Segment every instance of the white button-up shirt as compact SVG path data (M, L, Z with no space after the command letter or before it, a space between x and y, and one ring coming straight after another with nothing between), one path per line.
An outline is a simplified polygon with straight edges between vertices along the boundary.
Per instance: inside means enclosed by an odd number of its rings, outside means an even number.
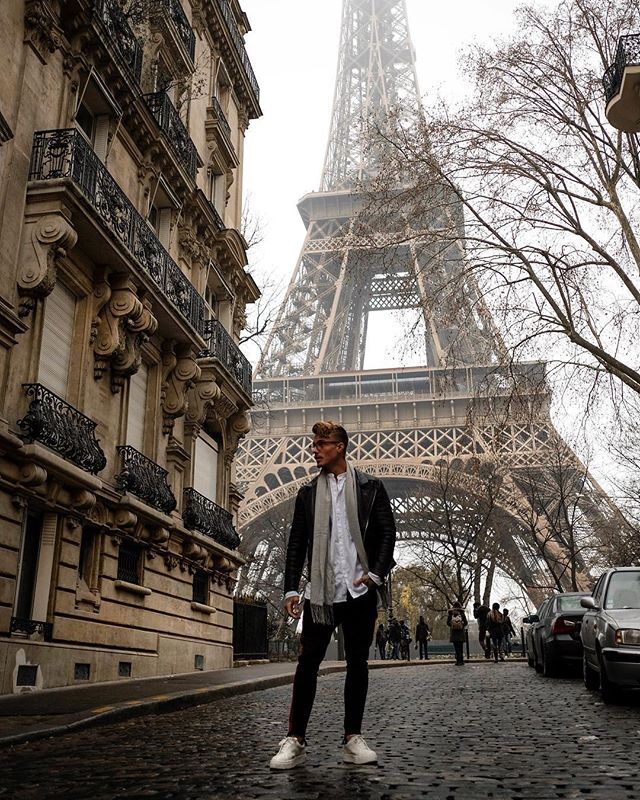
M355 544L351 535L347 518L345 491L347 472L336 476L332 474L328 476L332 499L332 518L330 542L330 556L334 571L335 583L334 602L343 602L347 600L347 591L354 597L364 594L369 590L365 583L354 587L353 583L364 575L364 571L358 556Z

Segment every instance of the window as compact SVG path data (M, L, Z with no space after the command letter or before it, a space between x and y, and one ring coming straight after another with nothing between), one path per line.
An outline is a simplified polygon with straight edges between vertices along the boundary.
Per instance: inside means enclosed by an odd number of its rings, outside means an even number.
M227 186L226 176L220 172L218 172L216 167L210 165L209 170L209 198L216 211L222 216L224 212L226 204Z
M28 511L25 522L17 590L14 615L19 619L31 619L36 582L38 562L40 550L42 529L42 515L34 511Z
M69 368L73 339L75 308L76 303L75 296L58 281L53 290L45 300L44 320L38 374L38 381L62 398L66 400Z
M636 609L640 608L640 570L638 571L622 571L613 573L609 581L604 606L607 609Z
M84 527L82 531L78 563L78 578L83 581L89 589L97 589L98 567L98 563L100 535L97 529L90 527Z
M144 454L144 442L147 396L148 389L149 369L142 362L137 372L132 375L129 381L129 391L127 415L127 422L126 443Z
M100 160L105 162L108 154L111 122L122 117L122 111L112 94L97 73L93 69L80 89L78 103L74 117L75 124L85 137Z
M218 443L208 434L201 432L196 442L193 487L198 493L215 502L217 497L217 469L219 449Z
M122 542L119 548L118 556L117 579L128 583L141 584L141 549L138 545L127 542Z
M147 221L150 226L155 232L158 239L166 250L170 250L173 216L174 210L178 208L179 204L176 198L162 179L159 179L151 196L147 216Z
M208 583L208 576L203 570L196 570L193 577L193 589L192 598L193 602L199 603L207 606L209 602L208 591L209 588Z

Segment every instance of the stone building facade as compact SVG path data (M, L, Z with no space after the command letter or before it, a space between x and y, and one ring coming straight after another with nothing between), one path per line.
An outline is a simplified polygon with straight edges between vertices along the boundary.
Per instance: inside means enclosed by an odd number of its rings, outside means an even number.
M0 39L0 496L0 664L3 692L225 667L232 664L233 590L239 559L235 517L241 496L235 483L234 459L238 443L248 430L252 370L237 346L247 307L260 293L246 269L246 243L241 234L243 140L250 121L260 116L259 89L243 43L250 26L238 0L16 0L3 5Z

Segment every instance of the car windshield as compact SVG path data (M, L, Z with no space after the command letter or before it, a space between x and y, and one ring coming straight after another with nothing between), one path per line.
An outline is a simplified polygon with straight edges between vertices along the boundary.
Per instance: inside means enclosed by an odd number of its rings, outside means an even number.
M607 609L640 608L640 571L634 571L616 572L611 576L607 590L604 606Z
M560 595L558 599L558 609L562 611L579 610L584 610L579 602L584 595Z

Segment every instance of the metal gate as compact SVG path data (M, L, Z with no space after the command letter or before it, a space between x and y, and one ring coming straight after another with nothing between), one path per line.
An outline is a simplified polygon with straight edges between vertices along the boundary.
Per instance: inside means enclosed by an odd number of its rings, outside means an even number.
M234 659L266 659L268 655L267 620L267 608L266 603L234 600L233 648L234 652Z

